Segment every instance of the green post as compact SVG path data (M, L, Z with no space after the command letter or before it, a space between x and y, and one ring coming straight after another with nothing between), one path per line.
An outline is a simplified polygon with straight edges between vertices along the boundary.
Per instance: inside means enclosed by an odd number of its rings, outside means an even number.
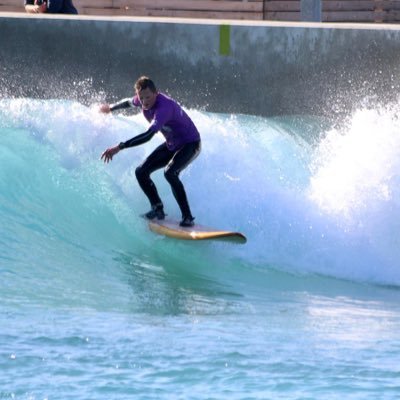
M219 34L219 54L224 56L228 56L230 53L230 25L220 25Z

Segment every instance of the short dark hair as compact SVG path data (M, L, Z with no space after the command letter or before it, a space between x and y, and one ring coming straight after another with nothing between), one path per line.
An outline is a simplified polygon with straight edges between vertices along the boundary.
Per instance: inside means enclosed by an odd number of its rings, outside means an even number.
M138 93L139 92L148 88L153 92L155 92L158 90L157 89L154 83L149 77L145 76L141 76L135 83L135 89Z

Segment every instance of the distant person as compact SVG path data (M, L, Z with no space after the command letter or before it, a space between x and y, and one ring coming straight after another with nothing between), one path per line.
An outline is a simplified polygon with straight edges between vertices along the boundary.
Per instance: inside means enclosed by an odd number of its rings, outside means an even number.
M180 172L190 164L198 155L201 149L201 141L199 132L191 119L176 101L157 90L153 81L144 75L135 82L135 94L133 98L124 99L112 105L106 104L101 105L100 112L107 113L129 107L140 107L150 126L147 131L104 151L101 157L107 164L120 151L127 148L137 146L149 141L159 131L165 136L165 142L156 148L136 170L136 176L140 186L150 201L151 210L144 215L148 219L157 219L161 220L165 218L164 208L154 183L150 178L150 174L159 169L164 168L164 176L171 186L173 194L178 204L182 214L181 226L189 227L194 225L193 219L184 187L179 178Z
M25 0L25 11L28 13L51 13L72 14L78 14L77 10L74 6L71 0Z

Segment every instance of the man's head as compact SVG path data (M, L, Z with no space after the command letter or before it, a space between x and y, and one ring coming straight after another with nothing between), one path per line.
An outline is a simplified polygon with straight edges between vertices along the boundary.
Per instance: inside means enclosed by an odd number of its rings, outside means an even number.
M143 109L147 110L152 108L154 106L158 92L156 87L153 81L149 78L145 76L141 76L135 83L135 90L142 104Z

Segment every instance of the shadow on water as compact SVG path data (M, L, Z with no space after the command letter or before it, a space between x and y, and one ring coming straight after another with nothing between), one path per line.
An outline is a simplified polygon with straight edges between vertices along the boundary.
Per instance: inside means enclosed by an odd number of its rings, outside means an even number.
M226 268L217 271L209 265L201 264L205 261L195 257L196 252L190 256L183 259L182 253L178 252L174 255L166 255L156 251L149 256L132 254L119 254L115 260L123 266L131 292L131 300L130 305L131 311L165 315L179 315L183 314L194 315L208 315L234 313L244 306L244 295L237 290L224 280L221 276Z

